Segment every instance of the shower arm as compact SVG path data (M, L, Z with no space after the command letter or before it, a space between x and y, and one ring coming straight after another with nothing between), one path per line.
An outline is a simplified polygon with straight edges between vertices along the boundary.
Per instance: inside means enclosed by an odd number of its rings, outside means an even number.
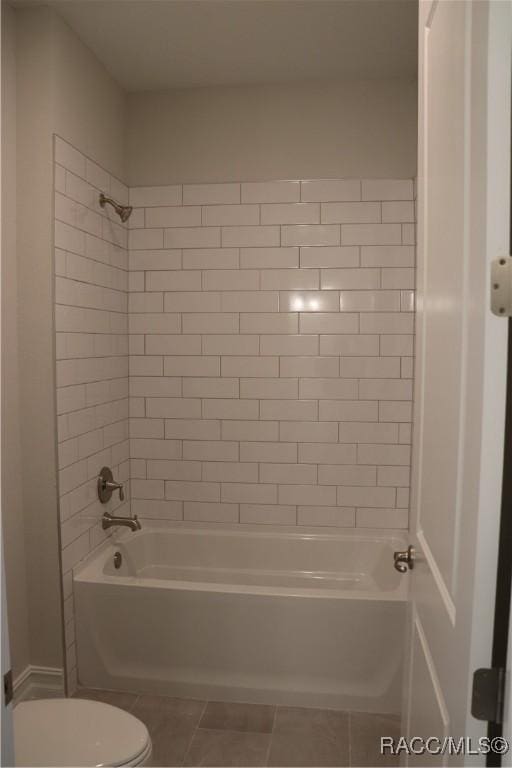
M108 204L112 206L120 218L123 223L127 221L130 216L132 212L133 208L132 206L126 206L122 205L113 199L107 196L102 192L101 192L99 196L99 201L100 207L105 208L105 205Z

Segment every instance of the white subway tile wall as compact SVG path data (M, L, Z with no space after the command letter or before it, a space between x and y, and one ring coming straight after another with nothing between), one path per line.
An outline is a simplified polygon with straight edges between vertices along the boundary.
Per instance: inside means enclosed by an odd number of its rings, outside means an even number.
M72 691L77 679L71 571L107 534L100 527L104 509L137 514L143 519L217 523L338 527L407 528L408 522L413 377L415 264L413 180L321 180L127 187L66 142L55 138L55 308L60 510L68 684ZM116 496L104 507L96 498L96 477L103 464L111 466L116 477L126 483L126 500L122 506ZM100 190L135 206L127 227L111 210L98 207Z
M70 691L74 689L77 677L73 602L71 573L74 566L108 535L101 529L101 515L105 509L126 515L130 514L128 306L128 229L111 210L99 207L99 191L111 194L122 203L127 203L129 195L127 187L63 140L55 137L55 307L59 488L67 678ZM106 506L99 503L96 488L98 473L103 465L111 466L115 477L126 484L126 500L123 505L116 494Z
M144 519L345 527L406 528L408 524L414 330L414 209L412 180L350 180L346 179L216 184L131 188L130 199L135 208L129 231L130 295L129 299L132 507Z

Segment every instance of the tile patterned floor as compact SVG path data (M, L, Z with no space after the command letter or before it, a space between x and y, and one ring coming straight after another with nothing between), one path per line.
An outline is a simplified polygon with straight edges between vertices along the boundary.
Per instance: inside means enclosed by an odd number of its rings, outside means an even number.
M98 700L115 705L132 713L147 725L153 741L153 766L292 766L339 766L396 766L396 760L379 754L380 736L399 737L399 718L393 716L293 707L209 702L116 692L80 689L75 696Z

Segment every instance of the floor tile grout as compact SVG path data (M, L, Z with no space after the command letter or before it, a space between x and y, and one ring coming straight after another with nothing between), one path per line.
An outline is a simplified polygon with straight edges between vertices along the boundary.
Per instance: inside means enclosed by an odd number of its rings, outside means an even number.
M386 713L360 713L351 711L289 705L274 705L246 702L223 702L197 699L187 700L172 696L155 696L155 711L165 713L164 699L174 699L180 707L188 701L195 701L197 706L177 714L177 722L189 723L190 731L186 730L176 754L176 760L168 754L165 739L170 733L163 734L164 742L159 741L159 735L155 732L154 747L159 745L162 763L168 766L185 766L191 755L197 751L195 762L201 766L203 760L216 759L211 752L225 756L227 766L236 754L242 755L240 764L244 766L244 754L249 762L254 759L254 754L261 754L261 765L271 768L270 757L275 743L277 751L274 759L283 765L287 764L286 737L284 745L276 738L279 713L284 710L302 710L297 724L293 725L294 713L287 712L287 716L292 718L292 728L286 727L283 733L290 738L293 746L294 735L308 734L317 743L311 755L318 749L322 752L327 747L326 759L335 761L342 768L350 768L357 759L357 765L372 764L387 764L378 758L377 744L379 732L400 727L396 716ZM106 701L118 706L119 697L126 693L122 708L133 714L146 694L118 691L91 691L92 696L103 693ZM213 727L201 727L209 705L227 705L227 710L212 711L206 722L213 722ZM332 720L333 713L345 716L345 720ZM201 731L202 735L193 753L192 748ZM295 754L304 760L304 755L292 749L291 755ZM76 694L82 693L87 697L88 689L83 689ZM217 739L216 734L220 735L219 748L215 746ZM226 739L222 740L222 734L230 734ZM266 709L258 713L258 706ZM372 757L377 762L367 763ZM231 727L218 727L224 723ZM214 741L209 741L208 732ZM237 706L243 709L237 712ZM254 727L259 723L260 729Z
M270 737L265 762L265 766L269 766L269 761L272 745L275 726L278 709L279 704L274 707L274 711L272 723L272 727L270 733Z
M196 726L196 729L200 728L200 724L205 714L207 707L210 702L211 701L208 700L204 701L204 705L200 716L198 720L198 722Z
M205 701L201 714L198 719L196 726L194 728L182 761L181 765L184 766L185 764L193 742L199 728L199 725L204 715L209 702Z
M195 736L199 727L195 726L192 732L191 738L190 739L181 764L183 766L185 765L189 752Z

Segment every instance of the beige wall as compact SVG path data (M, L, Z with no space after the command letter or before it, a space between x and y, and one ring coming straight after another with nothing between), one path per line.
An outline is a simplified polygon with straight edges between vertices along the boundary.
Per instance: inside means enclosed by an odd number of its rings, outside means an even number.
M162 92L130 94L128 102L128 181L130 185L141 185L293 178L386 177L402 178L415 176L416 170L416 83L393 81L349 82L198 88Z
M108 165L117 175L124 176L124 95L90 52L52 10L43 7L17 10L17 199L18 221L17 231L19 367L22 485L27 573L28 610L30 626L30 664L62 667L62 634L57 521L57 504L53 309L53 133L62 136L101 163ZM11 643L15 664L20 640L12 628Z
M51 270L51 130L55 96L53 77L50 68L53 58L53 30L43 10L17 13L17 40L18 45L17 72L17 196L18 208L17 245L19 322L19 383L22 456L22 493L25 521L25 537L27 556L28 605L30 624L30 663L54 667L62 666L56 518L57 512L54 437L54 408L50 296L52 291ZM16 655L16 637L11 642L13 655Z
M12 653L13 671L15 678L30 661L29 626L21 471L20 406L18 388L18 358L16 238L16 25L14 11L4 3L2 7L2 178L2 236L1 240L2 258L2 385L2 502L4 545L7 587L10 598L8 608L10 634L16 646Z
M96 162L124 181L126 176L125 161L126 95L92 53L77 37L73 31L57 16L53 16L55 55L55 96L54 131Z

